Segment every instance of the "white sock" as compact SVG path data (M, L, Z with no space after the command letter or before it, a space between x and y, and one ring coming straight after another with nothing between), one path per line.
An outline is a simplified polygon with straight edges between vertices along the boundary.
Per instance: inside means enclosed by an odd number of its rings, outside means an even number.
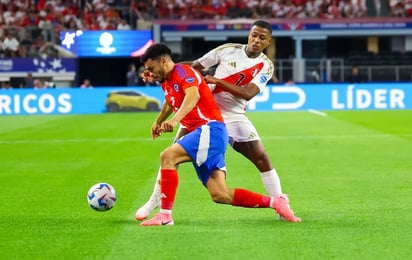
M271 170L266 172L261 172L261 175L262 181L266 189L270 196L275 197L276 197L282 194L282 190L279 177L276 170L274 169Z
M160 168L159 168L155 184L153 190L152 195L151 195L149 200L158 201L160 200L160 181L161 173Z
M172 214L172 210L160 209L160 211L159 212L163 214L166 214L171 215Z

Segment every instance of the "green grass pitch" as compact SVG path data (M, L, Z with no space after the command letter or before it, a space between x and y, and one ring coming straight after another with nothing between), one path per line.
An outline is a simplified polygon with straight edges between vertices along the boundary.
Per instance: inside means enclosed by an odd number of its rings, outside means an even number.
M254 112L248 114L258 129L268 152L281 178L283 189L289 195L292 208L304 222L298 224L279 221L271 209L246 209L213 203L197 178L191 164L182 165L179 169L180 182L174 210L175 227L140 227L134 216L135 211L151 193L158 166L160 151L171 143L174 134L165 134L156 141L151 141L150 128L156 113L126 113L122 114L0 117L0 172L1 194L0 219L0 259L9 259L409 259L412 255L412 111L335 111L323 116L307 112ZM264 189L258 171L247 161L229 147L227 152L228 186L246 188L263 193ZM116 188L119 202L109 212L95 212L86 203L86 192L96 182L108 182Z

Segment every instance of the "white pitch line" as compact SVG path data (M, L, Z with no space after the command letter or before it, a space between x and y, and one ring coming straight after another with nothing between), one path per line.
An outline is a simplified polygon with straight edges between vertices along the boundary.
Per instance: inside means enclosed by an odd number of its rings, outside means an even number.
M19 144L40 143L81 143L86 142L107 143L112 143L131 142L148 141L152 141L152 138L145 138L141 137L143 138L95 138L97 139L90 138L62 139L46 139L40 140L42 139L22 140L0 140L0 144ZM155 140L158 141L163 141L167 140L170 141L173 139L163 138L159 138Z
M402 137L412 137L412 134L367 134L361 133L363 134L343 135L305 135L283 136L272 136L262 137L262 139L282 140L301 139L332 139L342 139L363 138L381 138Z
M48 139L40 140L42 139L22 140L0 140L0 144L53 144L76 143L90 142L101 143L111 143L134 142L143 142L152 141L151 138L138 137L134 138L98 138L94 139L90 138L63 139ZM361 133L363 134L341 135L290 135L268 136L260 136L264 140L295 140L328 139L341 139L364 138L381 138L404 137L412 137L412 133L410 134L373 134ZM165 137L156 139L155 141L163 141L172 142L173 137L171 135L170 139Z
M325 117L328 115L324 112L322 112L318 110L312 109L308 109L308 112L321 116Z

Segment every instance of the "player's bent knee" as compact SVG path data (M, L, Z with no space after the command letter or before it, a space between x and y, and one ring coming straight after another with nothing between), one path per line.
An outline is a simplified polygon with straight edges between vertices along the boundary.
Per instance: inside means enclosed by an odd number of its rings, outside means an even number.
M211 193L211 197L214 202L220 204L230 204L232 203L232 199L230 195L226 193L222 192L217 192L215 193Z
M175 165L174 162L173 152L172 154L170 151L171 150L165 150L160 153L160 157L161 167L164 168L169 168Z

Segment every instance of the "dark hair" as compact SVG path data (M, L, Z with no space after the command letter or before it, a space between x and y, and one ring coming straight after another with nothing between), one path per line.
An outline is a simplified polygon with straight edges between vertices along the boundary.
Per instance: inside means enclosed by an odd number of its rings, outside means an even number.
M254 22L251 27L256 26L263 28L268 30L271 35L272 33L272 28L271 24L270 24L267 22L263 20L258 20Z
M167 45L161 43L157 43L155 44L154 44L147 49L145 53L140 59L142 63L144 63L148 60L150 59L155 60L161 58L159 57L168 56L170 57L172 53L170 49Z

